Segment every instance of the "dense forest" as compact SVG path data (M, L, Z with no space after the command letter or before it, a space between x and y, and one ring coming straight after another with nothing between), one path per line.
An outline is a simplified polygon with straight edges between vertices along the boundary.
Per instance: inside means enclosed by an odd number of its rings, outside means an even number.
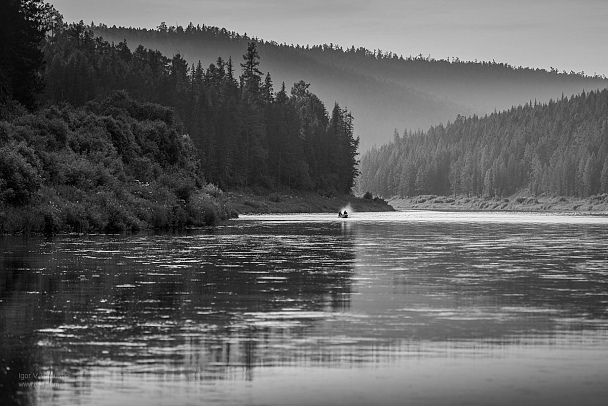
M260 59L255 42L251 40L236 70L230 57L226 62L220 57L206 68L200 63L190 66L179 54L169 57L141 46L131 51L125 42L110 43L95 35L82 24L64 25L61 14L40 0L11 0L2 4L0 105L0 232L28 231L116 231L144 228L211 224L231 214L222 198L222 189L257 187L273 188L284 187L334 193L350 193L356 176L358 140L354 137L353 116L335 102L331 113L303 80L295 83L288 94L284 83L276 93L270 74L263 75L259 69Z
M270 74L264 75L259 69L260 59L255 42L250 42L238 68L242 72L238 77L232 60L219 58L205 69L200 62L190 66L178 53L170 59L159 52L139 46L132 52L124 41L114 44L95 36L82 23L69 26L50 37L44 53L47 66L45 98L47 102L66 102L78 106L93 98L118 89L124 90L137 99L172 106L198 150L203 172L207 180L223 188L261 186L272 188L282 186L349 193L356 177L358 139L354 138L353 116L336 103L329 114L320 99L309 91L309 84L302 81L295 83L288 94L284 83L276 93Z
M533 195L574 196L585 197L600 193L608 193L608 90L604 89L541 104L531 102L507 111L484 116L459 117L452 123L432 127L427 131L395 133L393 141L379 148L375 147L362 156L359 188L385 197L396 196L406 197L424 194L448 195L460 194L490 197L508 196L522 189L528 189Z
M352 46L343 48L334 44L307 46L281 44L207 25L168 26L162 22L156 29L115 27L92 23L88 26L97 34L117 43L125 40L134 48L141 44L150 49L156 49L169 55L179 52L190 64L202 61L204 66L214 62L219 55L225 60L240 57L252 39L256 41L261 58L260 71L271 71L276 83L294 83L301 79L311 84L310 90L328 105L338 99L357 119L356 136L360 137L362 150L390 141L394 129L413 131L454 120L459 115L484 115L527 103L531 100L542 103L588 91L607 88L608 79L592 72L566 72L555 67L549 71L525 67L517 67L494 61L463 61L454 56L437 59L430 56L403 56L377 49L373 50Z

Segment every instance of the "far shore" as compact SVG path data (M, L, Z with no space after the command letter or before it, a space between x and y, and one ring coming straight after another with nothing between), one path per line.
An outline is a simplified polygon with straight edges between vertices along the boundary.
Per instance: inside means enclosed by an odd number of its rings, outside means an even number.
M346 207L356 212L369 212L413 210L460 211L485 211L553 213L566 214L608 216L608 194L595 195L588 198L543 196L531 196L519 194L504 198L471 197L462 195L450 196L423 195L406 198L395 197L387 200L379 198L367 199L350 195L330 194L323 194L316 192L304 192L291 190L279 191L257 190L245 190L225 192L228 203L238 214L288 213L336 213Z
M491 198L460 196L446 196L424 195L406 198L396 197L388 200L389 204L397 210L430 210L453 211L502 211L525 212L541 212L582 215L583 214L608 216L608 194L593 195L588 198L541 196L533 196L517 195L505 198Z
M394 211L395 209L384 200L379 198L367 199L350 195L331 193L308 192L291 190L276 191L263 189L257 190L248 189L236 191L229 191L224 193L228 203L238 214L291 213L337 213L342 209L347 208L356 212L369 212Z

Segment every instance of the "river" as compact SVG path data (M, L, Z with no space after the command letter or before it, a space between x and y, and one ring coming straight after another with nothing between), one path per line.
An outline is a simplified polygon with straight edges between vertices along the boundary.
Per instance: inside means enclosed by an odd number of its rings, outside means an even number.
M45 405L432 405L605 405L608 392L608 217L515 213L457 213L408 211L392 213L354 213L346 220L333 215L272 215L244 216L213 229L168 233L39 237L0 237L0 404Z

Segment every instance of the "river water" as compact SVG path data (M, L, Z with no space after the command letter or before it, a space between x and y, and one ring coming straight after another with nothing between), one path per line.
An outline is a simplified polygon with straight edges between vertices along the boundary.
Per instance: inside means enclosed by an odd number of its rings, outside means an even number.
M469 405L605 405L608 392L608 217L498 213L451 213L410 211L393 213L355 213L345 220L332 215L276 215L244 216L212 230L161 234L65 236L49 238L0 237L0 404L47 405Z

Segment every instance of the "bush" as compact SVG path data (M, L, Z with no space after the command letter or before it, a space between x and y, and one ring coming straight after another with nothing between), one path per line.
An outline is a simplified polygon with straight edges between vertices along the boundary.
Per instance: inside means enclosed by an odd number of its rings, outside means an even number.
M277 203L281 202L281 197L278 193L274 192L270 194L269 193L268 199L269 201Z
M4 201L9 204L17 206L26 204L30 202L32 197L39 189L41 182L39 171L40 163L34 154L33 150L23 143L18 143L12 142L0 149L0 202Z
M86 109L75 109L69 106L57 106L32 114L16 117L10 122L0 122L0 233L32 232L47 233L76 232L121 232L152 228L159 228L215 225L222 219L236 216L219 187L213 184L205 184L200 175L193 144L173 123L172 110L150 104L141 105L121 93L105 101L90 103Z
M373 196L371 192L367 191L363 196L363 199L365 199L369 200L373 199Z
M202 191L207 194L214 197L223 197L223 192L217 185L210 183L209 183L204 186L203 185Z

